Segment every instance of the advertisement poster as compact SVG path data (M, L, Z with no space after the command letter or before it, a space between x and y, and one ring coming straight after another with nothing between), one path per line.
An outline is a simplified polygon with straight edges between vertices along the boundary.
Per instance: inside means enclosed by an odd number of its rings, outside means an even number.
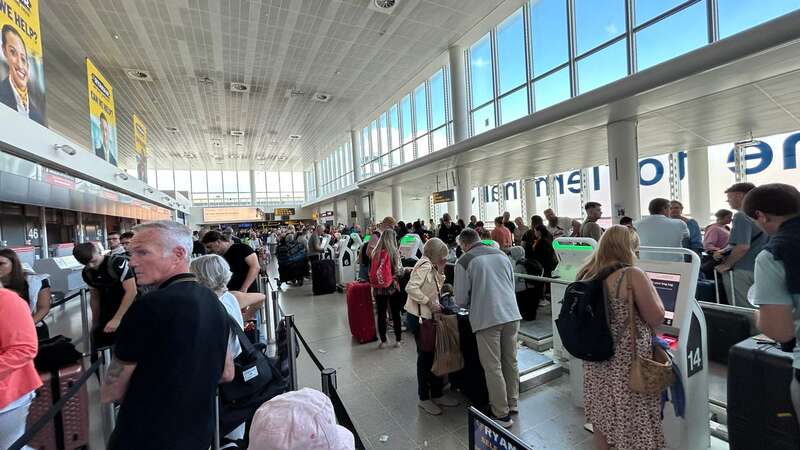
M134 147L136 158L137 178L146 183L147 181L147 129L143 122L139 119L137 115L133 113L133 133Z
M38 7L39 0L24 0L8 1L0 0L0 28L2 36L2 52L0 52L0 102L27 117L43 125L45 124L45 87L42 43Z
M113 91L111 85L88 58L86 58L89 101L90 122L92 142L95 155L117 166L116 118L114 106Z

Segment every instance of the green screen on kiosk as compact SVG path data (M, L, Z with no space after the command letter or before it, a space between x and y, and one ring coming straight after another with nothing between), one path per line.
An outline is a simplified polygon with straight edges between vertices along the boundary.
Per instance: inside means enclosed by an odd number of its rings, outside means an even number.
M554 240L553 244L553 248L557 250L564 250L585 251L592 251L593 247L587 244L564 244Z
M409 244L417 241L418 240L414 237L416 236L409 235L402 237L400 243L403 244Z

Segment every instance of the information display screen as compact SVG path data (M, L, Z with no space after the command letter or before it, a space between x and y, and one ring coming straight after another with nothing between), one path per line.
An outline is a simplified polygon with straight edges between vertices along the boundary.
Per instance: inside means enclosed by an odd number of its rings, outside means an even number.
M680 275L676 274L653 272L647 271L646 273L656 289L665 308L665 316L664 325L672 326L681 277Z

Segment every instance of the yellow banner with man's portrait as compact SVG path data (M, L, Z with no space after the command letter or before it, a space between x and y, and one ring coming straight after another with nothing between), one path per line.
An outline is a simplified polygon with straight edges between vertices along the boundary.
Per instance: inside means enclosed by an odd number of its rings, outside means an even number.
M137 168L137 178L146 183L147 181L147 129L144 123L140 120L136 114L133 114L133 132L134 146Z
M89 101L90 123L92 142L92 147L96 155L116 166L118 161L117 152L116 118L112 86L88 57L86 61Z
M41 30L39 18L39 0L0 0L0 29L2 48L0 57L0 102L27 117L43 125L45 124L45 85Z

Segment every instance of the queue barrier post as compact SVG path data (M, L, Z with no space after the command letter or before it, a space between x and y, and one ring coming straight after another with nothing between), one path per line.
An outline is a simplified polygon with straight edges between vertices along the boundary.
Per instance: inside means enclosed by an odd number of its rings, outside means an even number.
M267 302L269 297L268 288L268 281L266 276L258 276L259 292L265 295L265 300L260 303L258 312L260 317L260 335L262 339L266 339L268 345L274 343L274 329L270 335L270 327L269 325L270 317L267 313Z
M87 354L91 352L91 340L88 314L89 306L88 292L86 288L82 288L80 291L82 334L81 338L84 342L84 353Z
M321 385L322 391L326 396L331 397L331 392L337 388L336 370L332 368L325 368L321 373Z
M289 368L289 390L295 391L298 387L297 378L297 371L295 353L296 352L295 345L294 315L290 314L285 316L284 317L288 336L287 343L287 349Z
M220 439L221 441L220 432L220 427L219 398L219 392L218 389L215 393L214 406L214 442L213 450L220 450Z
M102 359L103 363L102 368L102 379L105 380L105 376L111 363L112 357L112 352L111 347L105 347L102 351ZM107 405L108 423L112 432L115 427L116 423L116 409L114 402L109 402ZM110 431L107 435L110 436Z

